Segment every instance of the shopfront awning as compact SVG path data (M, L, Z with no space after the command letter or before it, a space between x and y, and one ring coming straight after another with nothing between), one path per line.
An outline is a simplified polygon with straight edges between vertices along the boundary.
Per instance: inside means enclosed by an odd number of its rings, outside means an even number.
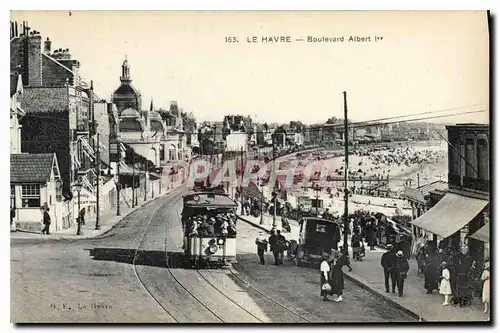
M445 238L450 236L465 226L485 208L488 203L487 200L476 199L452 193L447 193L436 205L423 215L411 222L415 226Z
M490 235L489 224L485 224L484 226L480 228L480 229L470 236L468 237L475 239L476 239L485 243L490 243Z

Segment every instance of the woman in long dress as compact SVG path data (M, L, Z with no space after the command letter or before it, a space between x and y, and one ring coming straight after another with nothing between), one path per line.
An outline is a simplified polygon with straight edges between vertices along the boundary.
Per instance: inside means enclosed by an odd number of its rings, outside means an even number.
M484 314L488 313L490 300L490 277L489 270L490 266L488 261L485 264L485 268L482 274L481 279L483 281L482 301L484 304Z
M450 281L450 273L448 269L447 270L447 265L444 261L441 265L442 269L441 280L439 289L439 293L444 296L444 301L441 305L445 306L449 305L449 298L452 293L452 291Z
M345 260L342 255L339 251L335 251L333 259L331 262L331 284L332 288L331 292L335 297L335 302L341 302L343 293L344 283L344 277L343 273L342 268L345 263Z
M330 272L330 266L327 260L328 258L328 254L324 254L323 256L323 260L320 265L320 286L321 294L319 295L323 296L323 298L324 302L329 300L327 296L332 294L331 291L331 283L329 274ZM330 290L324 288L324 287L327 283L329 287L330 285Z

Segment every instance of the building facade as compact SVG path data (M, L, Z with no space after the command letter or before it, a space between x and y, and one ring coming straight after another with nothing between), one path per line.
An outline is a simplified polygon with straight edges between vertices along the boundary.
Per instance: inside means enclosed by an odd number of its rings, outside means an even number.
M68 48L52 50L52 43L49 38L42 42L42 38L39 32L31 29L25 21L19 30L17 22L11 22L11 37L10 41L11 57L11 73L20 73L24 87L20 102L26 112L21 122L24 129L21 136L21 147L23 152L32 153L50 153L55 152L58 160L63 181L63 195L69 199L73 196L72 185L78 177L82 177L85 186L92 190L95 175L91 171L95 156L94 152L89 142L94 133L92 115L95 96L92 86L88 84L80 77L79 72L80 63L72 57Z
M489 197L490 175L490 159L489 155L491 140L489 130L489 125L477 124L460 124L447 127L449 141L448 158L449 165L448 178L448 189L444 195L433 207L412 222L418 228L431 232L435 241L443 240L443 246L457 250L468 251L469 255L477 262L481 262L489 257L489 247L487 243L471 237L483 227L489 219L490 211Z
M63 228L65 223L70 223L67 219L69 212L63 203L56 201L61 194L61 178L55 154L28 154L19 153L10 155L10 161L11 167L10 171L11 207L15 209L15 216L14 221L18 229L38 231L42 229L43 213L40 207L48 207L52 222L51 227L58 231Z

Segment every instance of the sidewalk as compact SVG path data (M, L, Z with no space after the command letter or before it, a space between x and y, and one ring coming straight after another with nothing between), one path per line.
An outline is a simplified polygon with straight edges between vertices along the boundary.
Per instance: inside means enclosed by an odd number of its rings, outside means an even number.
M417 264L415 259L409 260L410 268L404 288L404 294L401 298L397 294L386 293L385 289L384 276L380 263L381 257L385 250L379 248L370 252L369 247L365 246L367 250L362 262L351 260L351 265L353 269L351 272L344 271L345 277L356 284L366 289L390 303L415 317L423 321L434 322L485 322L489 320L489 315L482 313L483 307L480 298L474 298L471 305L463 308L451 306L442 306L443 296L436 293L428 295L424 289L424 280L423 275L417 275ZM264 215L263 224L260 224L260 217L246 216L239 216L239 219L257 228L268 232L272 227L272 216L268 216ZM288 219L291 226L291 233L282 233L288 239L294 239L298 240L299 230L298 222ZM276 217L277 225L281 226L281 217ZM352 250L349 246L349 253L352 254Z
M116 216L116 210L106 212L100 216L100 230L95 230L95 218L86 220L85 225L81 225L82 235L76 235L77 231L77 225L73 223L70 228L57 231L51 231L50 235L41 234L41 231L36 232L30 231L26 231L18 229L10 234L10 239L86 239L98 237L108 232L120 222L124 218L148 203L164 196L183 185L184 184L176 184L178 185L170 189L166 189L161 195L157 195L153 198L148 198L145 202L143 197L138 199L138 205L132 208L125 203L120 203L120 216Z

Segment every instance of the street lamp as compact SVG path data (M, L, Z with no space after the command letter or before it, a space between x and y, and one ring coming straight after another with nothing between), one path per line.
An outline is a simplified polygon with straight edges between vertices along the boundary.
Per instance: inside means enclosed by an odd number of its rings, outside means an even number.
M318 217L319 213L319 199L321 191L321 189L318 184L315 184L314 188L316 200L316 214Z
M259 176L258 181L261 188L261 192L260 209L260 225L264 224L263 223L263 206L264 202L263 187L263 181Z
M78 211L77 224L77 235L82 235L81 224L81 219L79 215L80 213L81 208L80 205L80 194L83 186L80 181L80 179L78 179L78 182L73 185L75 192L76 190L78 195L77 198Z

